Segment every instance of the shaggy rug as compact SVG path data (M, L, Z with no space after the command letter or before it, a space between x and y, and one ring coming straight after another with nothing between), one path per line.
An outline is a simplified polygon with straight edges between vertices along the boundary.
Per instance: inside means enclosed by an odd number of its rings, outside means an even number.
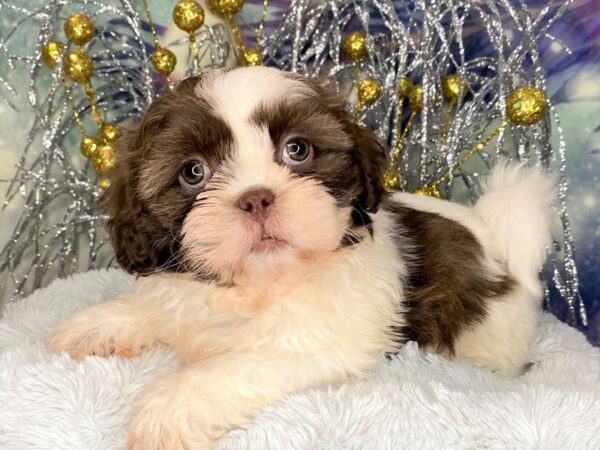
M398 356L390 360L383 359L368 378L340 385L323 386L287 397L278 404L266 408L247 429L234 430L219 443L218 449L329 449L476 448L555 449L600 448L600 350L591 346L579 332L545 314L541 322L539 334L531 353L531 365L522 376L515 378L504 377L466 363L448 361L438 355L422 353L416 345L406 345ZM46 351L44 341L50 330L72 311L110 298L119 292L131 289L132 279L119 270L86 273L60 280L7 308L0 323L0 449L44 449L87 450L124 449L129 408L143 385L156 377L176 369L180 362L168 349L157 349L132 359L87 357L83 362L72 361L67 355L51 355Z

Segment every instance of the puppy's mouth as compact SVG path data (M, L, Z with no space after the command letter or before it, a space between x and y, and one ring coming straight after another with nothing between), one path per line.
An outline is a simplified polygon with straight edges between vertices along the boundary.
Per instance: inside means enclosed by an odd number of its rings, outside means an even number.
M260 239L252 246L250 251L253 253L267 253L278 250L282 248L287 246L287 242L277 237L271 235L267 233L263 229Z

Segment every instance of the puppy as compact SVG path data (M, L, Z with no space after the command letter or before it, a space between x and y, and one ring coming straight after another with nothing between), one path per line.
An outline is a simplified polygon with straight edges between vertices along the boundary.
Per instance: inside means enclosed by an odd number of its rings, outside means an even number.
M49 348L54 352L67 351L72 357L121 355L130 357L159 344L169 345L185 363L184 368L149 385L133 408L128 445L130 449L206 449L233 427L243 426L265 405L308 387L365 375L383 353L396 351L409 339L422 347L514 375L522 369L534 334L542 290L538 275L549 239L548 212L553 186L539 170L500 163L487 180L483 196L473 208L402 192L388 197L381 182L386 153L371 132L356 124L333 89L320 81L263 67L216 72L183 81L176 90L153 102L138 128L120 140L119 161L102 204L111 217L108 227L120 266L138 276L134 292L73 314L50 335Z

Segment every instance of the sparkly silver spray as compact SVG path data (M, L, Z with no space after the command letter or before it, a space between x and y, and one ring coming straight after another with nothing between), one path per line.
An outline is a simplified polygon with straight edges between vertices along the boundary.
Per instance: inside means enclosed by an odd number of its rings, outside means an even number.
M398 115L399 104L395 89L402 76L423 85L423 109L407 134L399 161L400 188L407 191L431 182L454 165L460 157L506 119L505 100L512 90L526 83L545 90L545 79L537 47L542 38L555 39L548 30L570 5L571 1L532 10L522 1L517 8L512 0L419 0L394 3L390 0L293 0L279 27L261 42L267 64L311 76L331 75L341 91L353 99L354 64L341 51L344 35L351 30L362 30L367 36L368 56L360 68L364 76L378 80L384 93L377 102L362 109L360 120L373 129L392 150L398 141L398 120L406 122L406 114ZM76 127L65 104L59 80L54 76L48 89L39 91L43 76L39 51L26 57L10 53L10 30L0 34L0 53L7 59L9 71L30 67L29 101L37 113L14 178L8 182L7 204L21 200L26 206L10 240L0 254L3 291L13 290L13 297L23 296L57 276L112 264L112 253L105 240L104 221L95 204L101 193L92 170L83 164L73 137ZM93 17L98 31L90 51L95 57L95 83L100 106L113 121L136 121L158 93L148 59L151 37L142 29L143 9L140 4L128 1L56 0L40 8L25 8L20 0L4 0L0 9L40 23L38 44L46 42L64 17L63 7L76 4ZM566 175L567 151L557 110L551 105L544 121L529 128L509 126L479 154L451 174L443 192L447 198L474 200L478 193L478 179L491 168L499 157L509 157L550 168L559 174L559 196L555 211L563 227L549 250L547 298L552 285L567 303L571 324L587 324L584 304L580 298L572 232L566 206ZM455 72L467 83L469 95L458 100L447 122L447 110L440 100L442 77ZM208 29L199 40L201 46L212 45L212 67L223 67L230 49L219 26ZM480 32L492 50L487 56L467 57L464 43L474 20L483 26ZM13 107L9 97L14 91L0 72L0 101ZM90 116L82 100L80 114ZM552 145L551 134L556 133L558 145ZM518 33L506 34L507 24Z

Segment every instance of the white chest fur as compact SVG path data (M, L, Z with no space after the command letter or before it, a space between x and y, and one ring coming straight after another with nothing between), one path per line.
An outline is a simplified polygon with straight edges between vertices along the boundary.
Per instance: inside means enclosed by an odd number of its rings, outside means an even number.
M291 283L276 283L265 287L249 286L220 287L214 284L205 284L183 276L163 275L140 279L135 297L145 302L150 302L165 314L177 317L174 324L164 323L160 339L171 345L186 362L192 362L226 352L253 351L269 351L278 354L320 354L324 359L341 362L342 358L350 373L363 372L385 351L393 350L389 327L401 324L401 285L405 272L405 267L394 244L390 219L383 213L379 213L374 224L374 238L365 238L360 244L342 250L322 263L318 263L304 276Z

